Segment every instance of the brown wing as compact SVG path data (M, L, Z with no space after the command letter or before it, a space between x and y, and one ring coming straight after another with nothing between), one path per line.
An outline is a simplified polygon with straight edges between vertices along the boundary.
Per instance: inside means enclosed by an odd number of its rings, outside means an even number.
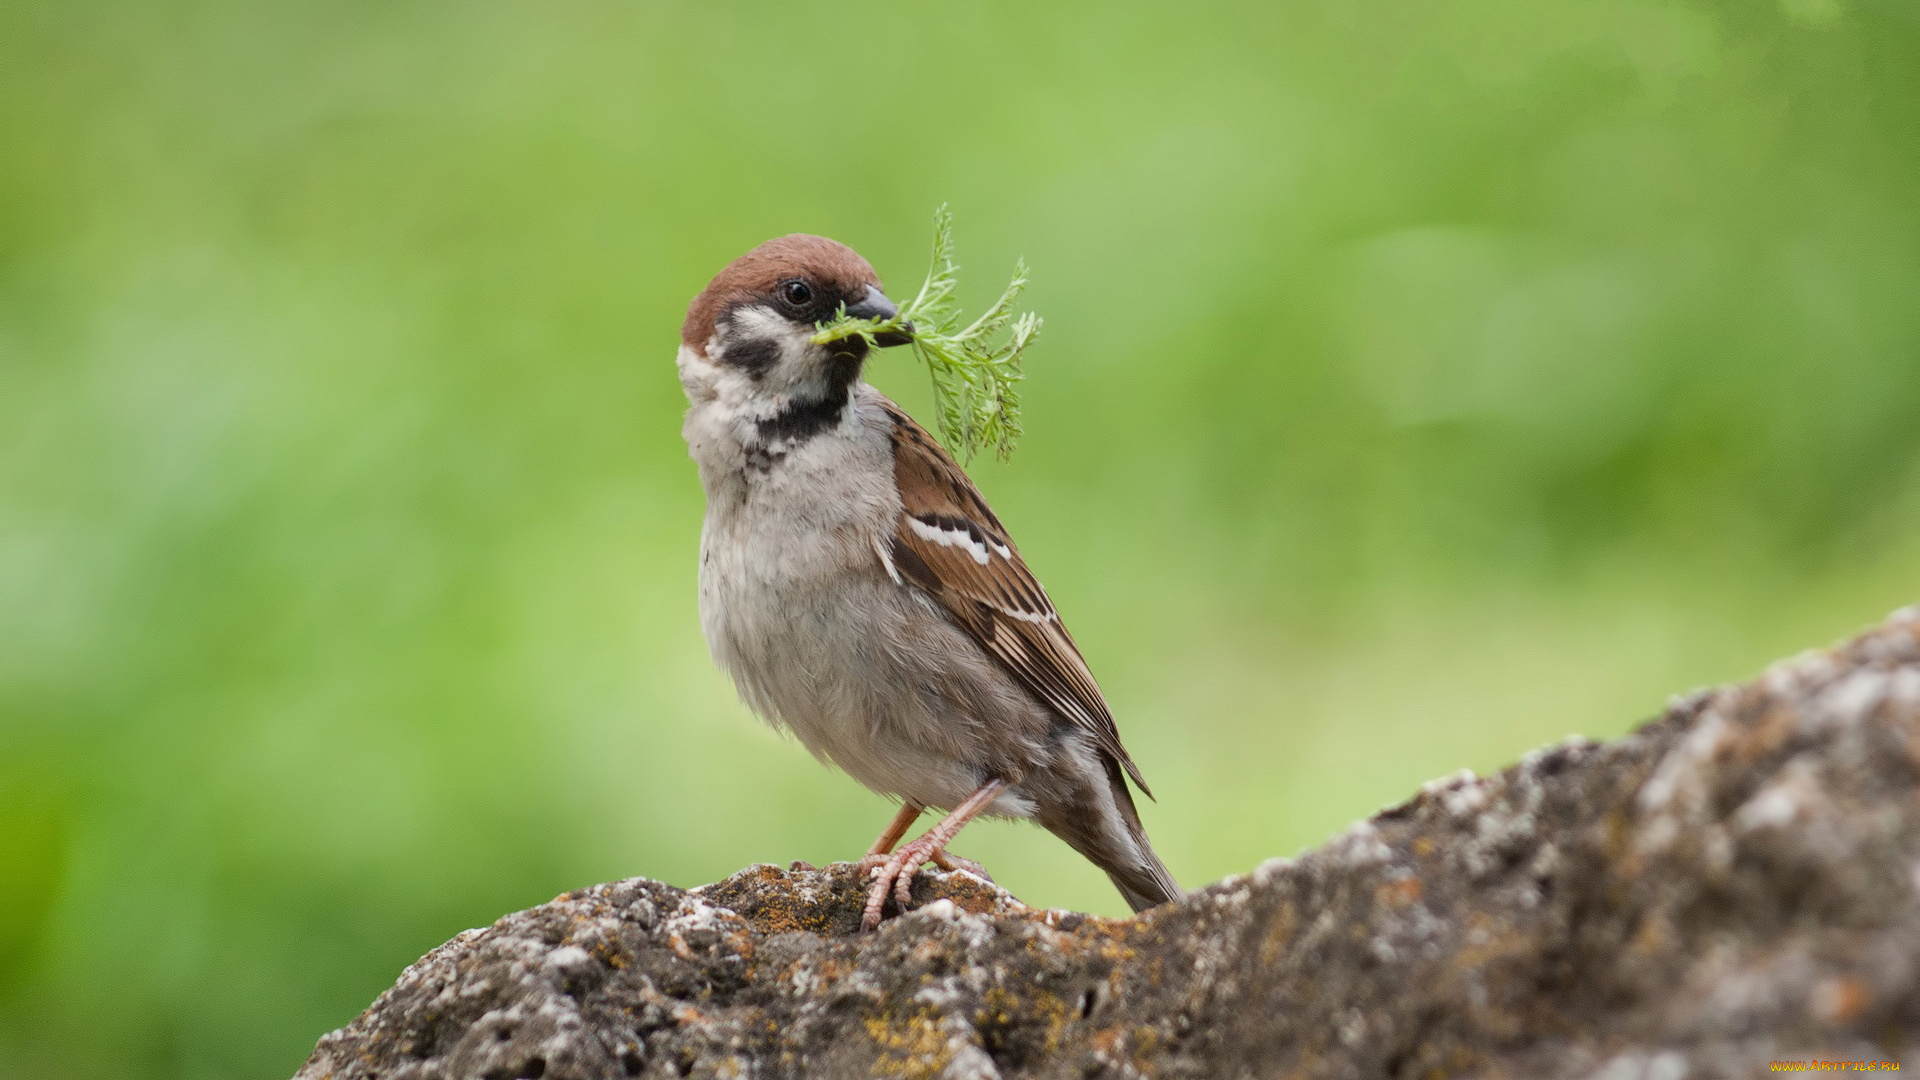
M924 590L950 612L957 623L1013 673L1035 695L1069 721L1086 730L1150 798L1150 791L1121 743L1115 723L1087 665L1042 587L1025 565L1000 522L951 456L905 412L886 402L891 417L896 480L904 507L886 555L894 578Z

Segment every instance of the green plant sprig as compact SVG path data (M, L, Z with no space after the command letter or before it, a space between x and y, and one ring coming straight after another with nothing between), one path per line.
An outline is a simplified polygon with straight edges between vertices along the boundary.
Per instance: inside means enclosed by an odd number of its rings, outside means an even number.
M1014 314L1016 300L1028 283L1025 261L1017 262L1013 278L996 302L971 323L965 323L955 294L959 269L952 259L951 214L945 203L936 210L931 267L918 293L890 319L861 319L848 316L843 305L834 318L820 324L812 342L822 344L858 335L873 345L877 335L904 330L911 323L913 349L930 371L943 442L969 459L979 450L990 445L1003 460L1009 457L1020 435L1018 383L1022 380L1021 357L1040 332L1043 320L1033 312Z

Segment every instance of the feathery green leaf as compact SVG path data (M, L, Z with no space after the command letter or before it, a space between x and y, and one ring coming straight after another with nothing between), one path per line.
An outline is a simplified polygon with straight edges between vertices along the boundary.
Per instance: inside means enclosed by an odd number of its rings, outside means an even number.
M955 293L959 269L953 260L951 213L945 203L936 210L931 267L918 293L890 319L858 319L848 316L843 307L832 319L822 323L812 340L818 345L857 335L872 345L877 334L912 328L914 350L931 373L942 441L969 459L981 448L991 446L1002 459L1009 456L1020 435L1018 385L1023 377L1021 358L1040 330L1043 322L1035 312L1015 313L1015 303L1028 282L1026 265L1018 261L1012 281L987 311L965 326Z

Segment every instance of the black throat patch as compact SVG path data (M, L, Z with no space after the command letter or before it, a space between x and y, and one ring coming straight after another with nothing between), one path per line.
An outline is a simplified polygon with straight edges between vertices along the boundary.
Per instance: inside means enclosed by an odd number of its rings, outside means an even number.
M828 359L826 392L819 398L792 401L773 416L754 422L760 446L748 448L748 464L762 473L767 471L789 452L840 423L851 401L853 384L858 380L866 350L864 341L852 340L860 348L836 352Z
M831 389L827 396L817 401L801 401L792 403L772 417L756 421L756 429L761 441L767 443L782 442L792 446L806 441L838 424L850 401L851 394L848 388Z

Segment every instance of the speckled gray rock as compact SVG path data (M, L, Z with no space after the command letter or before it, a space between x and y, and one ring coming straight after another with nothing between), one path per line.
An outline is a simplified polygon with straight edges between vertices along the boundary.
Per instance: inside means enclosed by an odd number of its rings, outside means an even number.
M640 878L581 890L458 937L417 962L355 1022L321 1039L300 1080L425 1080L429 1078L774 1077L1485 1077L1671 1080L1753 1076L1774 1059L1901 1060L1920 1034L1920 614L1907 610L1856 641L1777 665L1751 684L1689 695L1635 734L1604 747L1576 739L1534 753L1496 777L1441 780L1299 860L1275 860L1136 919L1112 920L1033 910L964 873L921 875L914 910L866 936L856 933L862 891L849 866L748 869L718 884L686 892Z

